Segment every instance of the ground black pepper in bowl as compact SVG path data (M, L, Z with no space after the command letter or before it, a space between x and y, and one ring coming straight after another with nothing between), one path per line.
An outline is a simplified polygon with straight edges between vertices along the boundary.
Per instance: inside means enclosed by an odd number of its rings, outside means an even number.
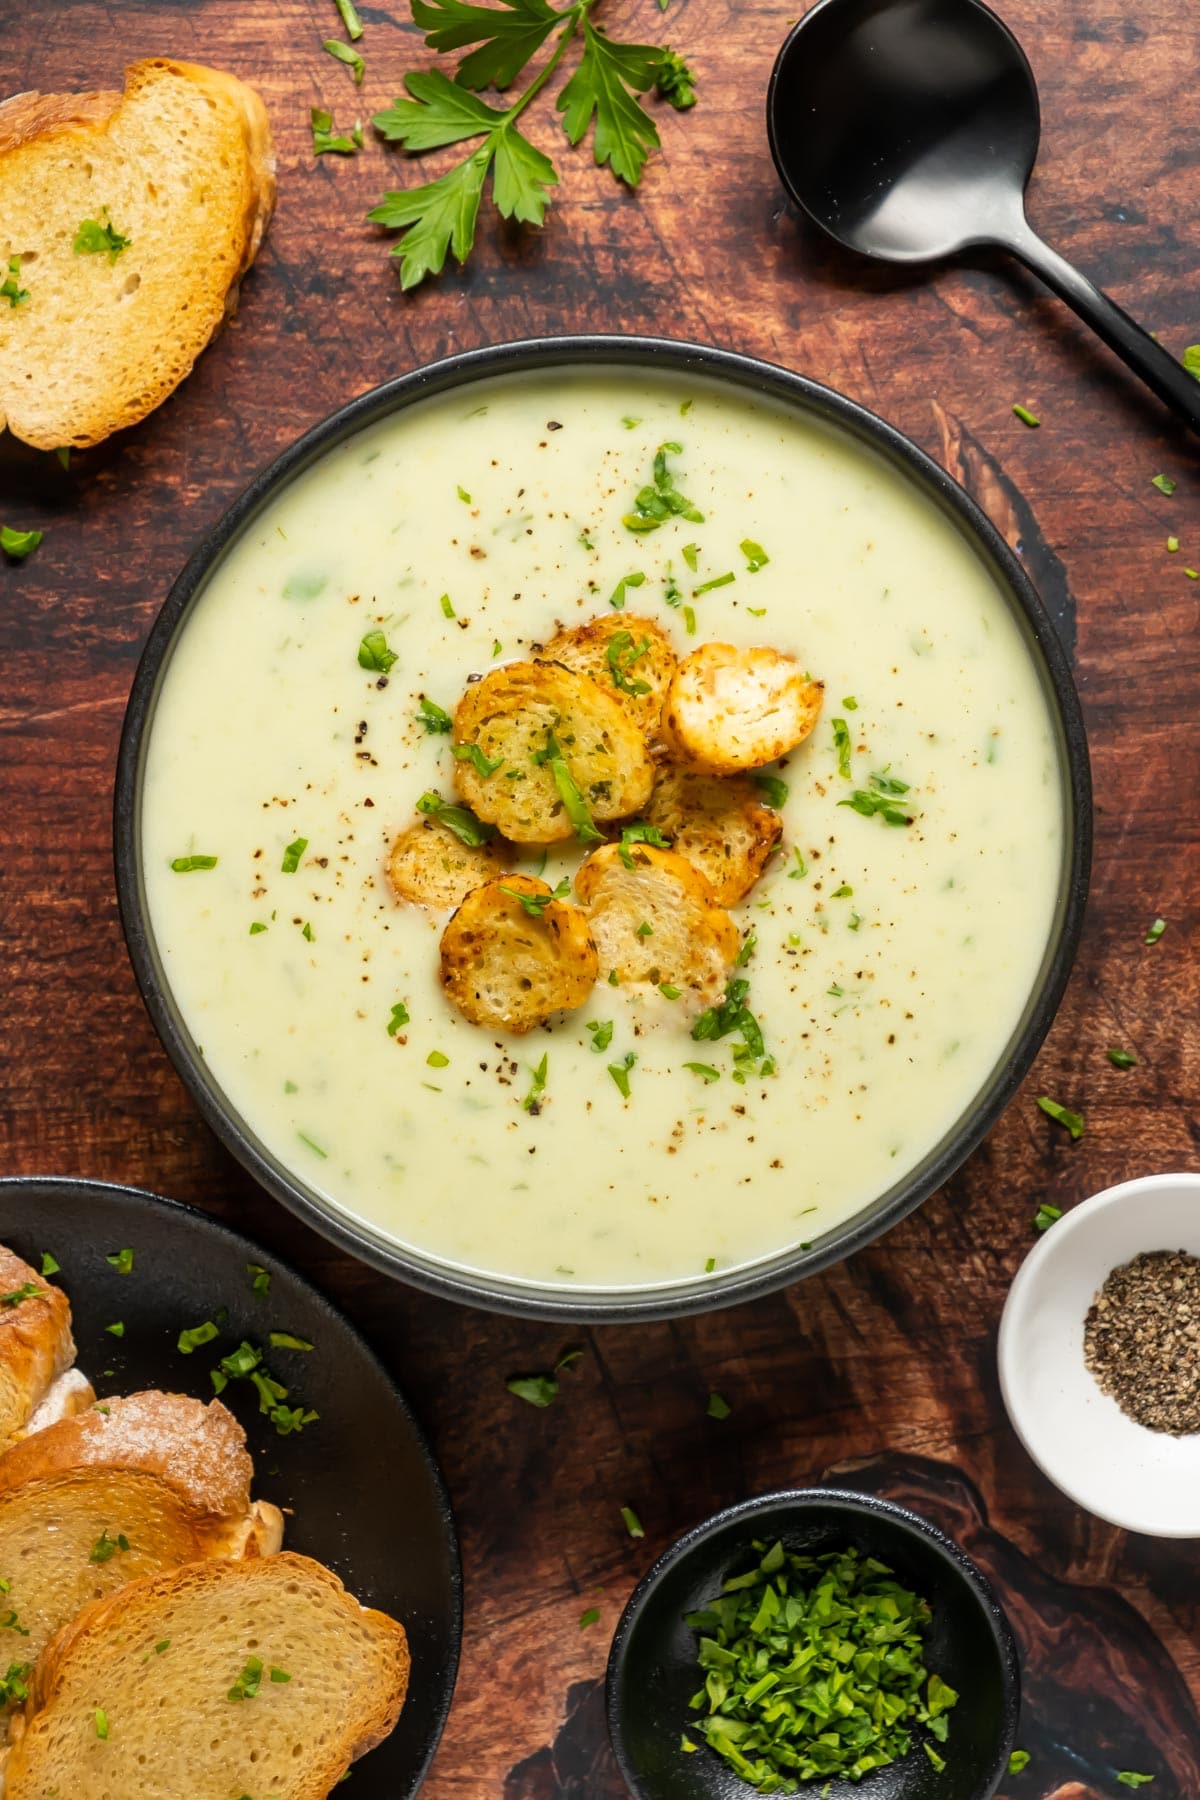
M1103 1391L1113 1397L1127 1416L1151 1430L1182 1436L1200 1432L1200 1259L1183 1251L1154 1251L1141 1254L1111 1271L1088 1313L1085 1324L1085 1363Z

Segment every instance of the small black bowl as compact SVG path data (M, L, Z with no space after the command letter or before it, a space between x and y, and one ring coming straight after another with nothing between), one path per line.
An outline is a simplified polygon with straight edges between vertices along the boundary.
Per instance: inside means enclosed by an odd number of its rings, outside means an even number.
M837 1490L812 1489L774 1493L727 1508L686 1534L647 1572L625 1609L612 1645L607 1672L607 1719L617 1762L635 1800L748 1800L754 1791L706 1746L690 1754L681 1749L682 1730L697 1718L688 1701L702 1683L697 1671L695 1634L683 1618L720 1592L723 1577L752 1565L751 1540L782 1541L789 1551L815 1555L850 1546L887 1564L899 1580L929 1600L934 1615L926 1637L926 1664L958 1691L941 1773L935 1770L918 1742L903 1759L854 1783L844 1780L802 1782L800 1792L848 1800L991 1800L1005 1774L1017 1729L1021 1685L1016 1647L1007 1621L985 1578L960 1549L928 1521L880 1498Z

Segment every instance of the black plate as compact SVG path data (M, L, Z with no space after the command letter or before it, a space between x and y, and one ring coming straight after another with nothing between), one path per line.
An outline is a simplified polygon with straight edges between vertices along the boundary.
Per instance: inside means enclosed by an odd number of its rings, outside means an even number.
M254 1494L286 1508L285 1546L325 1562L360 1601L396 1616L406 1628L413 1660L409 1697L393 1736L353 1767L354 1800L406 1800L417 1792L442 1732L454 1687L461 1636L461 1572L454 1518L439 1469L403 1397L366 1344L323 1296L273 1256L201 1213L139 1190L83 1180L28 1178L0 1180L0 1237L37 1269L46 1250L62 1265L54 1281L70 1295L79 1363L101 1397L155 1387L211 1399L210 1367L244 1338L264 1346L268 1330L283 1330L313 1343L313 1353L269 1351L269 1367L321 1419L285 1439L259 1414L255 1391L248 1383L231 1383L222 1396L244 1425L256 1470ZM176 1349L180 1330L212 1318L222 1306L229 1312L220 1340L186 1357ZM263 1266L271 1277L268 1296L255 1296L246 1264ZM133 1272L121 1276L105 1258L126 1246L134 1250ZM104 1328L119 1321L125 1330L118 1340Z
M825 1268L879 1237L936 1191L981 1141L1020 1086L1057 1011L1082 929L1091 855L1092 807L1086 735L1067 657L1021 562L971 497L907 437L845 396L788 370L740 354L664 339L598 335L530 340L459 354L397 378L355 399L306 433L257 477L196 548L155 621L133 684L120 745L114 799L116 887L122 922L138 986L157 1031L192 1098L220 1140L266 1190L343 1249L381 1270L458 1301L530 1317L606 1321L663 1318L746 1302ZM993 573L1036 669L1056 734L1065 836L1058 899L1041 965L1011 1038L973 1102L916 1167L859 1211L803 1246L792 1246L763 1262L660 1289L593 1291L520 1284L442 1264L333 1206L262 1143L219 1086L179 1011L157 947L147 906L140 848L143 774L150 732L169 662L211 573L264 507L306 469L353 434L418 402L500 376L609 367L635 378L643 372L717 380L753 398L774 400L861 443L910 481L926 505L948 519Z
M928 1599L934 1615L926 1636L925 1665L959 1691L943 1753L947 1767L936 1773L919 1742L900 1760L853 1783L841 1779L803 1784L802 1791L848 1800L992 1800L1006 1772L1020 1713L1020 1674L1015 1644L1004 1613L984 1577L959 1547L925 1519L881 1498L838 1490L813 1489L769 1494L723 1510L681 1538L648 1572L628 1603L613 1642L606 1681L609 1728L617 1760L636 1800L750 1800L751 1788L705 1745L690 1755L681 1749L682 1727L695 1718L688 1701L697 1689L696 1635L683 1618L720 1592L723 1576L754 1566L753 1540L782 1541L788 1551L816 1555L850 1546L889 1565L901 1582Z

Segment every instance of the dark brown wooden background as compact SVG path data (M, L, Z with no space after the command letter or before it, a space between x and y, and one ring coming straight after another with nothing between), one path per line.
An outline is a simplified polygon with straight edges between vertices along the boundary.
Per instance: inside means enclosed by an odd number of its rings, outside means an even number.
M597 1683L622 1600L653 1554L718 1503L828 1471L913 1500L958 1531L1000 1583L1027 1655L1025 1740L1035 1762L1005 1793L1076 1800L1119 1795L1115 1767L1156 1772L1155 1800L1200 1795L1200 1551L1128 1537L1078 1513L1034 1471L1005 1422L993 1369L996 1323L1040 1198L1064 1205L1131 1174L1198 1165L1195 958L1200 582L1200 504L1194 446L1034 283L1000 264L912 279L854 264L808 238L786 213L766 148L762 96L793 8L778 2L616 0L612 17L643 37L663 28L699 69L702 102L689 117L661 113L664 148L635 199L564 147L561 197L545 233L526 239L485 222L475 265L405 300L365 208L413 174L377 143L351 161L311 158L307 109L320 101L346 122L387 102L406 68L428 61L401 0L363 7L368 76L360 97L319 44L337 26L332 0L0 0L0 91L118 86L125 62L163 52L235 70L264 91L280 148L279 210L235 322L159 414L61 472L50 458L0 454L0 521L47 532L36 556L0 570L0 1135L3 1172L75 1173L143 1184L223 1214L299 1264L344 1305L391 1361L424 1417L446 1470L463 1533L468 1621L458 1698L426 1791L430 1800L598 1800L621 1791L605 1752ZM349 395L448 350L571 328L650 330L746 349L819 377L880 411L966 479L1025 555L1076 649L1094 759L1098 833L1093 898L1077 973L1034 1075L985 1146L941 1196L855 1262L758 1306L678 1324L594 1332L558 1406L541 1414L506 1395L504 1376L550 1363L565 1341L555 1328L489 1318L413 1294L344 1260L253 1189L195 1116L140 1007L118 929L110 864L110 788L124 701L146 629L191 546L261 464ZM1200 337L1199 15L1173 0L1006 0L1040 77L1046 126L1033 221L1177 351ZM1088 1135L1075 1148L1034 1109L1038 1091L1084 1109ZM1113 1043L1138 1052L1137 1070L1114 1072L1103 1053ZM710 1386L735 1409L723 1425L704 1417ZM621 1504L641 1512L645 1544L623 1534ZM1141 940L1156 912L1170 922L1155 950ZM1011 416L1019 399L1044 420L1031 432ZM557 135L544 106L531 129L549 147ZM1170 500L1150 486L1159 470L1179 481ZM595 1603L602 1623L581 1632L580 1610Z

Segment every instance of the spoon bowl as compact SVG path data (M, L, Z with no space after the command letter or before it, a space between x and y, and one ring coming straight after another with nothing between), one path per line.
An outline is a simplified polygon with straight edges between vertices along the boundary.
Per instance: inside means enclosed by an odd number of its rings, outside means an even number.
M981 0L820 0L791 31L777 58L768 93L767 122L772 155L789 197L815 224L845 247L871 258L904 264L933 262L982 246L1001 246L1019 258L1079 314L1142 381L1193 428L1200 431L1200 383L1108 296L1035 233L1025 217L1024 196L1040 143L1040 111L1034 73L1015 36Z

